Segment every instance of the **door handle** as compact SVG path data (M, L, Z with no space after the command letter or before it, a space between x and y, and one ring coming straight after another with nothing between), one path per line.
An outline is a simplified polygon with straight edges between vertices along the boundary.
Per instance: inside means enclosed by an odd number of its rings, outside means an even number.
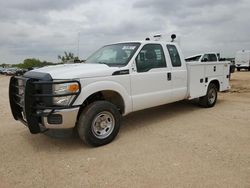
M170 71L168 74L167 72L167 79L169 82L172 78L172 75Z

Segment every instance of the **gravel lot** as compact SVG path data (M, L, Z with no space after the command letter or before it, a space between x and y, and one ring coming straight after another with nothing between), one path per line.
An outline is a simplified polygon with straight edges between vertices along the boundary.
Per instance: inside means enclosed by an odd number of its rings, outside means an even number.
M27 128L12 118L8 102L8 87L9 77L0 76L0 184L0 188L9 187L94 187L223 187L250 187L250 72L237 72L233 74L231 82L232 88L230 92L220 94L217 104L214 108L207 109L201 108L187 101L166 105L134 113L124 118L122 127L118 136L111 144L97 148L86 147L78 138L52 138L42 134L34 135L30 134Z

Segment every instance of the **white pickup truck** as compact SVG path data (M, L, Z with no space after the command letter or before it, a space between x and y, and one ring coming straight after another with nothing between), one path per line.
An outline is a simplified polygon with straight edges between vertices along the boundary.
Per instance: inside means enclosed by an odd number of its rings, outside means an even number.
M194 55L189 57L185 58L186 62L199 62L197 63L207 62L214 63L219 62L226 61L226 58L220 58L220 54L219 53L209 52L211 53L206 53ZM235 69L235 64L230 61L227 62L231 64L230 65L229 74L234 73ZM225 62L223 63L228 63L226 62Z
M211 52L212 53L207 53L194 55L186 58L184 59L188 62L218 62L219 60L219 54L218 54Z
M33 134L43 132L49 129L60 129L77 128L80 138L88 144L94 146L98 146L106 144L112 141L118 133L120 126L120 117L135 111L186 99L188 100L198 98L201 105L205 107L211 107L215 105L217 98L217 91L224 91L229 89L229 64L225 62L186 63L179 47L175 42L146 41L123 42L104 46L88 58L85 63L50 66L27 72L21 77L12 77L10 81L9 90L9 96L12 113L15 119L24 123Z

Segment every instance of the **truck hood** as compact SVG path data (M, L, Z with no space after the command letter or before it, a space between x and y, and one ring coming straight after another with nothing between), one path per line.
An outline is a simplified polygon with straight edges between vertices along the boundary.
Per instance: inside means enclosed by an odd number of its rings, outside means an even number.
M120 68L118 67L109 67L108 65L102 64L91 64L81 63L78 63L74 64L66 64L51 66L49 66L37 69L30 71L29 72L34 75L36 73L46 73L51 75L52 79L73 79L78 78L97 77L110 76L116 71L120 70Z

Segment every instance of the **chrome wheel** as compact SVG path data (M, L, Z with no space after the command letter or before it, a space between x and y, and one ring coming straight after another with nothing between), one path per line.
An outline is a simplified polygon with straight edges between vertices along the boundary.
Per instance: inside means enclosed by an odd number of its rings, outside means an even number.
M216 98L216 90L217 89L213 88L209 91L208 96L208 101L211 105L212 104L215 102Z
M112 113L111 113L107 111L103 111L96 115L92 123L91 129L93 134L99 139L104 139L108 137L112 132L114 130L115 124L115 119Z

